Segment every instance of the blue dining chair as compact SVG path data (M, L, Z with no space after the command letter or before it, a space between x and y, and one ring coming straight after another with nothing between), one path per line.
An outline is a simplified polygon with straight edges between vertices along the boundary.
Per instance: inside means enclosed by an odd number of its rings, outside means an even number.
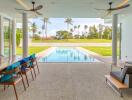
M18 97L16 89L16 84L20 82L21 81L22 81L24 88L25 91L26 89L24 81L20 67L20 63L18 62L17 62L12 64L8 66L7 67L7 68L0 72L1 77L0 80L0 85L4 85L4 90L5 88L5 86L8 85L8 86L11 85L14 87L15 97L16 95L16 100L18 100Z
M23 75L25 75L27 83L28 87L29 85L29 81L27 75L28 72L31 72L32 79L34 80L32 69L30 65L30 62L29 57L25 57L27 58L23 58L23 59L19 61L21 65L21 70Z
M29 58L31 62L30 63L31 67L33 67L34 69L35 72L35 66L37 67L38 73L40 73L39 66L38 68L37 58L35 54L33 54L29 56Z

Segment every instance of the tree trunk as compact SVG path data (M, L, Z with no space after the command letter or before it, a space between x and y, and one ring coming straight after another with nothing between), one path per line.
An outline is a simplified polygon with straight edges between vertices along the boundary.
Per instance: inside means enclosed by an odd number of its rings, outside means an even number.
M47 21L45 24L45 34L47 40Z
M78 40L80 38L79 33L79 27L78 30Z

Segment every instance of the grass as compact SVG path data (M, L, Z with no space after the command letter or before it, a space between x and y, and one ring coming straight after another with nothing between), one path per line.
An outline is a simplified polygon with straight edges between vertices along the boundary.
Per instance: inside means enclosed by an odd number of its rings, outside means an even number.
M99 54L103 56L112 56L112 47L102 47L92 46L88 46L86 47L82 47L84 48L91 51ZM119 48L117 51L117 52L119 56Z
M111 43L111 40L103 39L69 39L57 40L53 39L55 40L32 40L32 42L36 43L34 42L39 43L43 42L48 43L66 43L64 42L69 43Z
M29 47L29 54L38 53L49 48L48 46L39 46L35 47ZM20 47L19 46L16 50L17 55L22 55L22 48Z

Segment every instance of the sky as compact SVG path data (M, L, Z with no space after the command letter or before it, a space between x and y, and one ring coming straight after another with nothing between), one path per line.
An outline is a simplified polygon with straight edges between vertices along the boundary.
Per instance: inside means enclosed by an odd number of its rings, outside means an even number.
M65 22L64 24L65 18L50 18L49 21L50 23L48 25L48 36L51 36L56 35L56 31L63 30L67 30L67 25ZM84 29L84 25L88 25L88 26L92 25L96 25L103 24L104 26L104 20L99 18L72 18L73 22L73 25L70 25L70 28L72 28L76 25L77 27L77 25L81 25L80 30L81 31L85 30ZM42 19L38 18L36 19L29 19L29 21L33 23L34 21L36 24L38 29L38 33L39 31L42 33L43 33L42 28L43 23Z

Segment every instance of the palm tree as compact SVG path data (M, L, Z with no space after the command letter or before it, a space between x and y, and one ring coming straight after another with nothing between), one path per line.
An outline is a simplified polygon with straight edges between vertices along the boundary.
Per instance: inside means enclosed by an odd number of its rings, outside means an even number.
M48 27L48 23L50 23L49 20L50 19L46 17L45 16L43 20L44 24L42 26L42 30L45 30L44 34L45 34L46 40L47 38L47 33ZM44 38L44 37L43 35L43 40Z
M102 39L103 27L103 25L99 24L98 29L99 27L99 37Z
M69 25L72 25L73 22L71 18L66 18L65 21L66 24L67 22L67 30L69 33Z
M80 30L80 25L77 26L78 30L78 40L80 37L79 34L80 36L79 28Z
M37 26L35 22L33 22L31 26L31 30L33 34L33 38L34 37L36 32L37 32Z
M86 36L88 27L87 25L84 25L85 36Z
M74 27L74 34L75 36L75 31L77 28L76 24Z

